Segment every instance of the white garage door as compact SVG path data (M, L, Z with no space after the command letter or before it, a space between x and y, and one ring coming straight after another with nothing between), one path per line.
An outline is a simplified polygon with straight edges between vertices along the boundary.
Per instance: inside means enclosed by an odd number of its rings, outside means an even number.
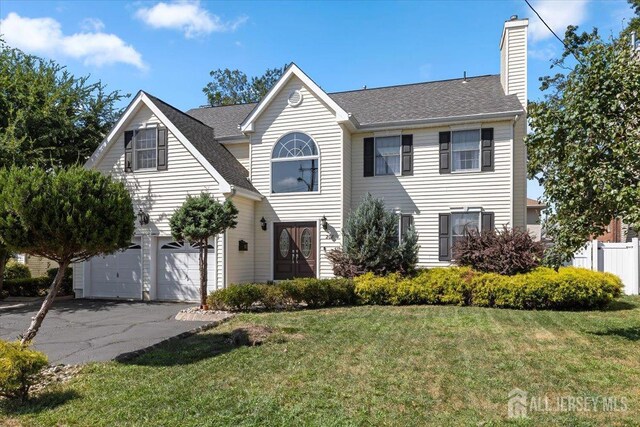
M141 263L141 249L139 240L133 242L131 246L126 251L103 257L95 257L90 260L90 282L87 296L92 297L135 299L141 299L142 290Z
M200 296L199 287L200 280L198 247L187 243L175 242L170 239L160 239L158 249L157 293L156 298L160 300L168 300L199 301ZM215 254L214 247L210 244L208 250L208 282L210 286L215 283Z

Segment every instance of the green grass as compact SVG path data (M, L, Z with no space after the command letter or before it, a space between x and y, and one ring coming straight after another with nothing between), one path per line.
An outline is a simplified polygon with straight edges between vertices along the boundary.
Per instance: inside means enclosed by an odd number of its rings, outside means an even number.
M443 306L379 307L371 306L278 313L243 314L219 328L153 352L128 363L113 362L88 365L79 377L22 407L0 404L0 424L13 425L151 426L284 425L520 425L638 425L640 418L640 298L627 297L616 302L610 310L586 312L523 311ZM626 397L628 410L616 412L531 413L529 420L507 420L507 393L516 386L538 396L608 396ZM278 332L260 347L234 347L225 343L225 333L246 324L268 325Z

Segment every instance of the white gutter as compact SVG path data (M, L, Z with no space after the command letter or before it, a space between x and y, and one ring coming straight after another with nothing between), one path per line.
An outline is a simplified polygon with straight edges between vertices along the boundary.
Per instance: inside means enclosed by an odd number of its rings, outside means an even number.
M505 118L511 118L524 113L524 109L493 113L484 113L459 116L453 116L413 120L407 120L373 124L374 125L361 125L357 131L371 131L412 128L425 127L425 125L439 125L439 126L466 121L478 121L495 120Z

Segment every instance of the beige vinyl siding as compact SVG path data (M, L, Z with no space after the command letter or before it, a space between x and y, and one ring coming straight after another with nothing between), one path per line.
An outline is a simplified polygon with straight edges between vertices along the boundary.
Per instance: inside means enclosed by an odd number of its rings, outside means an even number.
M29 269L32 277L38 277L47 276L47 272L49 269L58 267L58 263L52 260L42 257L27 255L25 255L25 264Z
M252 183L259 192L265 196L265 200L256 203L256 223L263 215L269 224L267 231L256 230L255 281L272 280L273 222L292 221L317 221L326 214L331 234L318 229L320 244L318 251L320 255L319 272L320 277L328 277L333 275L331 265L326 257L326 252L339 246L339 236L342 226L342 205L343 201L342 150L343 135L340 126L336 123L335 114L323 103L297 78L293 77L279 93L255 123L255 132L251 138L251 163ZM318 146L320 155L319 172L319 193L285 194L271 195L271 158L273 146L279 138L292 131L304 132L312 137ZM303 94L303 102L297 107L290 107L287 102L288 95L297 88Z
M503 70L507 73L507 83L506 94L517 94L522 105L526 108L527 102L527 29L526 26L507 28L506 41L508 50L507 53L507 59L506 70Z
M227 230L227 277L226 279L227 285L234 283L249 283L254 281L254 264L255 242L254 236L257 231L254 218L254 201L240 196L236 196L231 200L239 211L237 220L238 224L236 228ZM248 251L239 251L239 241L244 239L248 244Z
M414 154L414 174L410 176L385 176L363 177L363 137L374 136L370 134L355 134L352 139L352 209L358 205L366 193L370 193L376 197L383 198L388 209L393 210L400 209L403 214L412 214L419 237L419 265L425 267L448 265L438 260L438 213L446 213L462 208L481 208L495 213L495 223L497 228L512 221L511 212L511 185L512 129L511 122L483 123L482 127L494 127L495 155L495 171L443 174L439 174L439 132L451 130L447 127L407 130L401 133L413 134Z
M135 212L141 208L150 215L150 226L154 234L165 236L170 235L169 219L175 210L181 206L188 194L196 195L203 191L207 191L218 197L222 197L218 190L218 184L215 180L199 162L171 132L168 133L168 169L164 171L156 171L124 173L124 132L122 132L108 150L95 168L105 173L111 174L115 178L123 181L132 194ZM147 107L142 107L133 117L125 129L134 129L142 124L161 124L158 119Z
M343 180L343 223L345 222L351 210L352 188L352 159L351 134L347 129L343 129L342 153L343 159L343 174L342 172Z
M231 143L223 144L244 167L250 172L250 161L249 142L235 143Z

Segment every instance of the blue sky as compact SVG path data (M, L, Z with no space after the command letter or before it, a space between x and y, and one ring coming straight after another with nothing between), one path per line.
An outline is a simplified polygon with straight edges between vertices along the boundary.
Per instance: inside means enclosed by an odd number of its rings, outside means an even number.
M465 70L471 76L499 73L499 41L503 22L513 14L530 18L529 47L529 99L540 98L538 77L549 73L549 60L560 52L561 45L537 19L522 0L486 1L355 2L255 2L245 1L223 2L194 1L135 2L113 1L0 1L0 32L10 45L63 63L76 75L91 74L93 79L101 80L111 88L134 94L141 88L182 109L205 104L206 100L201 90L207 82L209 70L220 68L240 69L250 75L260 74L267 69L294 61L327 92L336 91L461 77ZM617 33L633 14L625 0L596 1L590 0L552 1L533 0L533 6L561 37L567 24L579 25L586 30L597 26L603 34ZM534 183L529 183L529 197L538 197L542 190Z

